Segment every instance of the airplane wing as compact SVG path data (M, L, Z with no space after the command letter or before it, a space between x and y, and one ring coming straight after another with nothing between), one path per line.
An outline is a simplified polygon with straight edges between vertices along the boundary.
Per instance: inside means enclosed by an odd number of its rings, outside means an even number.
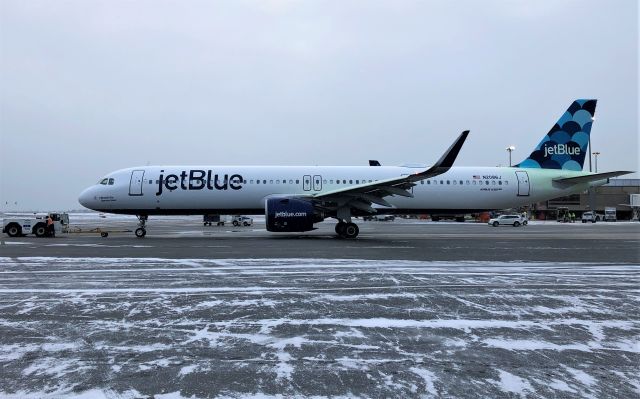
M566 184L571 185L590 182L593 181L603 180L627 174L635 173L631 171L615 171L613 172L609 172L592 174L580 176L563 178L559 178L553 179L554 182Z
M422 171L408 175L351 186L317 194L312 197L317 207L329 209L334 209L340 207L349 207L372 213L378 212L370 204L376 204L388 207L392 206L383 198L390 195L397 195L407 197L413 197L412 193L408 191L418 181L430 178L447 172L452 166L469 133L468 130L461 133L457 139L433 166Z

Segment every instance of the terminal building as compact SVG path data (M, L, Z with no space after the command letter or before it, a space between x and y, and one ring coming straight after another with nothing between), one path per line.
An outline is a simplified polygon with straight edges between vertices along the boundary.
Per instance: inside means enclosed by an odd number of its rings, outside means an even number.
M636 193L636 199L640 193L640 179L610 179L609 183L583 193L553 199L539 203L533 204L530 209L531 216L536 219L555 219L557 208L567 208L578 217L584 212L594 210L598 213L603 213L606 206L616 208L617 219L622 220L638 219L638 213L640 204L632 204L632 195Z

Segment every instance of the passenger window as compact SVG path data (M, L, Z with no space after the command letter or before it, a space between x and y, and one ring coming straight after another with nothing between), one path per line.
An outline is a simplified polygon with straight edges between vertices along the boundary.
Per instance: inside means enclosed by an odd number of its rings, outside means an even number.
M296 184L299 184L300 183L299 179L296 179Z
M254 184L254 180L250 180L250 184Z
M422 181L419 183L423 185L424 184L424 180L420 180Z
M502 181L498 181L498 184L501 185L502 185Z
M460 185L463 185L463 181L461 179L459 182Z
M349 180L349 184L353 184L353 180Z
M359 180L356 180L356 184L359 184Z
M451 184L450 183L449 179L448 181L447 179L447 185Z
M506 185L508 185L508 181L505 180L504 183Z
M346 184L347 183L345 179L343 179L343 184Z
M453 183L455 185L457 185L457 181L454 180Z
M291 178L289 181L289 184L293 184L293 180Z
M260 184L260 180L256 180L256 184Z
M487 181L489 180L485 181L486 185L489 185L489 181Z
M468 180L466 180L466 185L469 185L470 183L470 181Z
M473 180L472 184L474 185L478 185L477 184L476 180Z
M273 180L270 180L270 184L273 184Z
M431 181L429 180L427 180L427 184L430 185L431 183Z
M333 184L333 180L330 180L330 184Z
M442 180L440 180L440 184L443 185L444 183L444 181Z
M280 184L280 180L276 180L276 184Z
M327 180L325 178L323 181L323 184L327 184Z

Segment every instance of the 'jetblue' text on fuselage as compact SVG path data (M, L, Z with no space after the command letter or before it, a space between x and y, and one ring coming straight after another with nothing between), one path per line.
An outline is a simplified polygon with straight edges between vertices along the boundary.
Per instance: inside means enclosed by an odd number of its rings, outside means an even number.
M156 196L162 195L163 187L171 192L179 188L183 190L226 190L229 188L233 190L238 190L242 189L243 177L237 173L230 176L226 174L222 177L217 174L214 174L212 170L197 170L181 171L180 175L170 174L164 177L164 170L161 171L158 182L158 189Z

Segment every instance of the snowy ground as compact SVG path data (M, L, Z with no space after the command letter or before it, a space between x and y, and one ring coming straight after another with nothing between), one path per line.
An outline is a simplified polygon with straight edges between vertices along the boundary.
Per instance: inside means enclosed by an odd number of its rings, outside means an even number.
M269 397L278 395L392 397L552 397L569 398L638 397L640 393L640 266L633 264L486 262L445 262L297 259L200 260L196 259L0 257L0 396L17 398L70 396L91 397Z

